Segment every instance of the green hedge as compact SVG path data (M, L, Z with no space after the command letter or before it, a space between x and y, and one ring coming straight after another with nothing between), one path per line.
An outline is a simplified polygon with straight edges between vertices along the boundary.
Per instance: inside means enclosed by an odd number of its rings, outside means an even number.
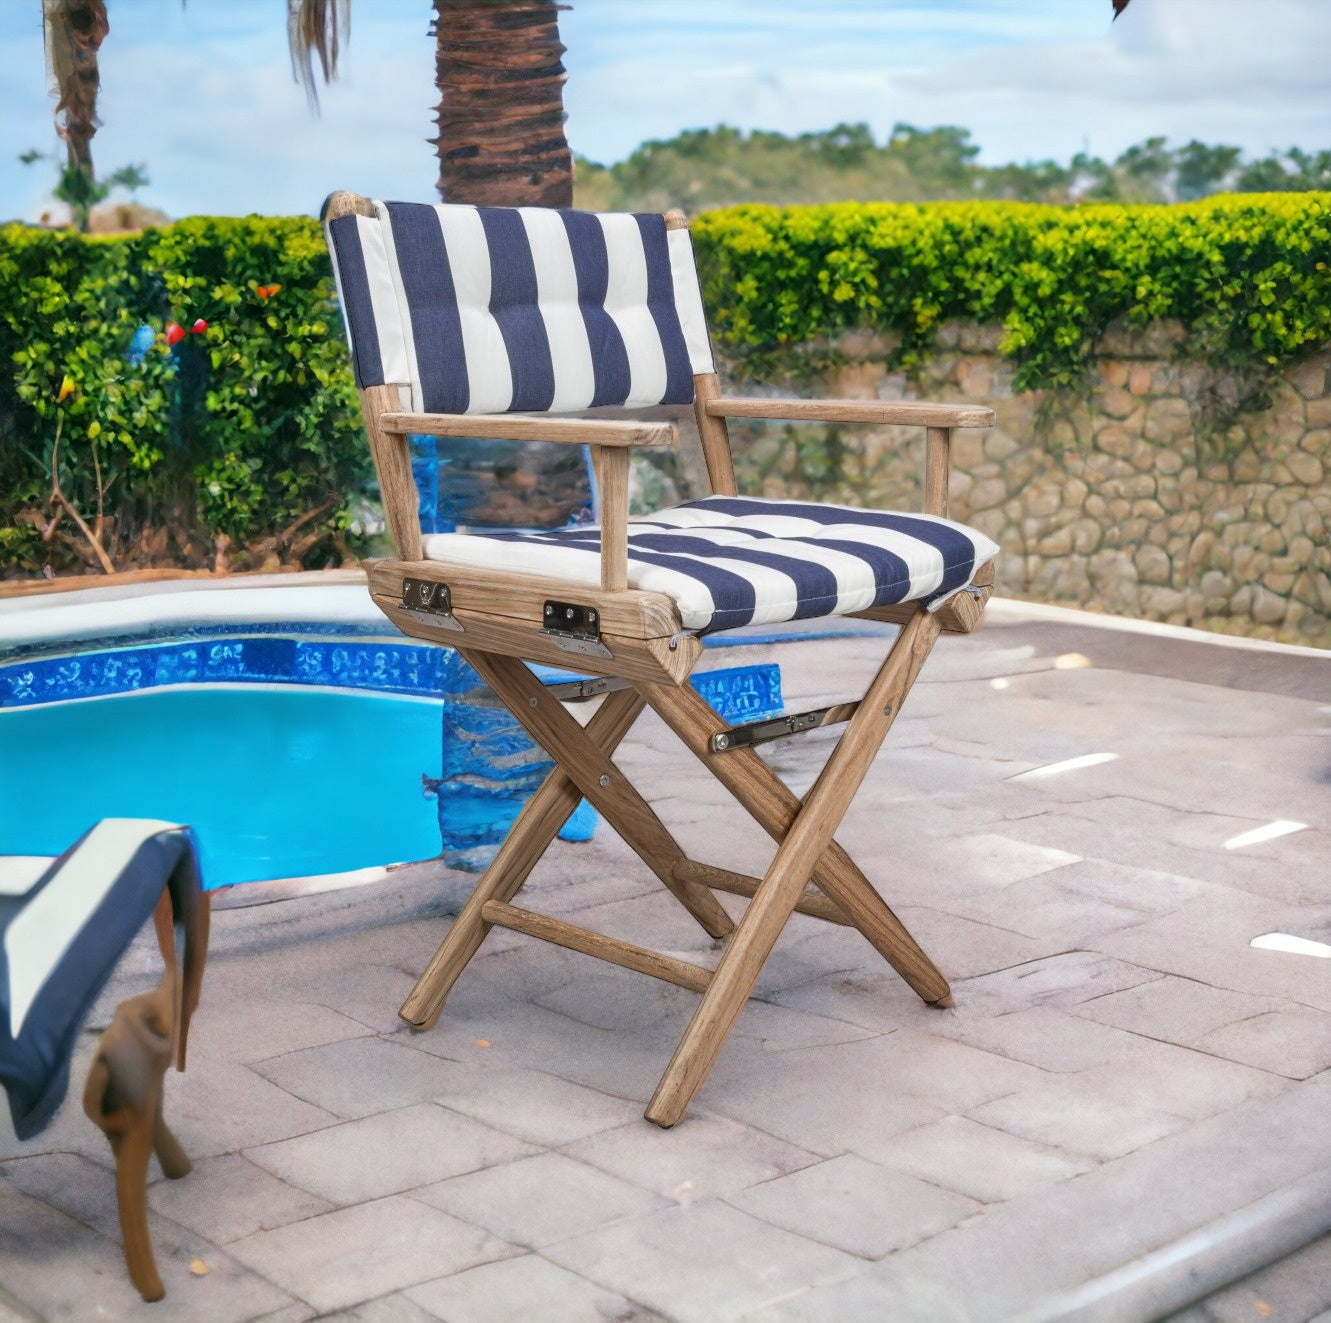
M1331 194L1228 195L1178 206L1097 205L1068 208L1004 202L914 204L850 203L781 208L751 204L704 214L693 225L708 304L722 348L743 357L780 362L781 351L850 329L869 328L901 335L900 361L908 365L931 348L938 324L953 321L1002 325L1006 332L1000 351L1016 360L1016 389L1059 388L1079 384L1098 336L1117 320L1140 326L1157 319L1179 319L1190 331L1186 353L1241 370L1256 365L1276 366L1331 338Z
M116 563L133 561L140 542L152 544L162 558L205 562L219 534L295 563L326 564L346 524L345 500L369 469L327 255L317 222L307 218L195 218L130 237L99 239L13 226L0 229L0 530L0 568L32 571L63 545L56 569L77 567L78 540L66 519L62 538L44 545L40 533L54 465L62 490L91 526L100 510L107 547ZM140 362L131 361L131 346L139 327L148 327L154 340ZM165 331L172 320L187 330L183 342L168 347ZM208 329L188 332L201 319Z
M219 534L285 560L318 565L345 551L346 498L370 472L319 226L312 219L196 219L128 238L91 239L15 226L0 228L0 572L37 572L64 545L64 569L88 561L67 518L55 543L42 541L53 466L67 498L104 537L117 564L149 545L165 558L203 563ZM759 369L790 362L795 348L854 328L896 332L907 367L930 350L940 322L1002 323L1018 389L1075 387L1099 336L1112 323L1177 319L1190 329L1186 352L1235 371L1269 370L1331 339L1331 194L1223 196L1188 205L1055 207L1000 202L738 207L701 215L693 224L705 294L721 347ZM188 329L200 318L208 329L168 349L163 331L171 320ZM126 359L135 331L146 325L155 338L141 364Z

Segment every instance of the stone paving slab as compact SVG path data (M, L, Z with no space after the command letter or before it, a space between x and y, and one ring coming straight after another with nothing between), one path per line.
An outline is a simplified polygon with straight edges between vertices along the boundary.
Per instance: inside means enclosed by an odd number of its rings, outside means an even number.
M216 1247L160 1219L150 1219L150 1230L167 1298L151 1307L145 1306L127 1278L119 1243L48 1203L21 1192L11 1180L0 1180L0 1274L5 1290L48 1323L85 1323L90 1318L113 1320L161 1319L174 1323L226 1323L259 1317L294 1302L289 1294ZM209 1269L205 1276L192 1275L188 1265L196 1259L205 1259Z
M239 1260L323 1312L345 1308L386 1293L515 1253L514 1248L484 1231L408 1197L394 1196L310 1218L234 1241L230 1250Z
M1213 1294L1199 1304L1169 1316L1165 1323L1250 1323L1256 1318L1307 1320L1311 1323L1331 1323L1331 1235L1321 1237L1288 1258L1250 1275Z
M309 1193L333 1206L361 1203L535 1154L539 1150L478 1121L429 1102L349 1121L285 1141L245 1150L245 1157L286 1184Z
M204 1003L191 1034L191 1069L168 1078L166 1113L197 1165L187 1179L150 1185L150 1217L168 1300L142 1306L121 1268L109 1149L71 1098L37 1142L0 1134L0 1309L51 1319L113 1318L424 1323L425 1319L707 1323L1015 1320L1280 1191L1331 1161L1331 962L1251 949L1252 937L1272 930L1331 940L1325 758L1331 722L1331 658L1319 693L1310 658L1282 679L1279 653L1251 653L1252 686L1232 648L1146 637L1142 671L1117 633L1000 622L974 635L943 641L839 836L952 980L956 1009L925 1008L857 933L799 917L787 930L688 1117L668 1133L643 1122L640 1113L695 1004L693 995L509 933L494 932L427 1034L404 1029L395 1012L466 894L471 878L419 866L374 889L218 909ZM556 845L523 899L534 907L711 965L716 946L603 827L592 845ZM774 848L756 829L733 829L726 795L645 716L619 756L685 846L710 862L761 872ZM882 630L847 639L725 650L708 664L777 660L795 706L853 692L881 654ZM91 1025L155 978L155 953L145 936L100 998ZM796 788L810 784L833 739L826 733L763 750ZM1305 831L1229 850L1231 836L1279 817L1308 822ZM1043 770L1088 752L1117 755L1094 766ZM1059 651L1114 663L1065 669ZM74 1068L80 1080L94 1039L82 1036Z
M925 1322L1007 1320L1035 1312L1041 1302L1095 1278L1331 1163L1331 1134L1325 1110L1331 1102L1331 1076L1295 1086L1277 1099L1251 1104L1169 1137L1078 1178L1012 1200L961 1227L943 1233L836 1284L811 1288L800 1297L753 1312L754 1323L807 1323L870 1317L890 1303L894 1319Z
M565 1154L546 1153L449 1179L416 1191L415 1198L488 1230L511 1243L534 1249L668 1206L666 1200Z
M422 1317L446 1319L453 1323L491 1323L499 1319L520 1319L538 1314L542 1323L650 1323L665 1318L536 1255L528 1255L487 1264L407 1290L406 1297L424 1310Z

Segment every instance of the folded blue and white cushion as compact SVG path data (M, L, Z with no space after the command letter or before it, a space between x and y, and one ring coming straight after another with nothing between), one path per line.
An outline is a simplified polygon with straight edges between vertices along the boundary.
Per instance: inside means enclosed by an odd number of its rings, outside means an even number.
M188 828L151 819L109 819L99 822L59 858L0 856L0 1085L6 1090L15 1131L20 1139L28 1139L45 1128L67 1092L70 1056L87 1013L122 955L154 909L165 887L198 887L193 840Z
M711 496L629 522L628 583L631 588L664 593L676 602L684 629L700 633L852 613L873 607L919 601L935 607L966 586L1000 548L976 529L937 516L758 498ZM425 557L431 561L541 575L568 581L571 586L600 587L600 530L594 526L537 531L428 535L424 540Z

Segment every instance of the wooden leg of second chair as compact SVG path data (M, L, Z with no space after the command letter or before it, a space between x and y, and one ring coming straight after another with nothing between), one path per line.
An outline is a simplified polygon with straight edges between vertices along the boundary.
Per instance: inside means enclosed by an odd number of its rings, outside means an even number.
M789 919L817 860L831 843L834 833L870 766L936 636L937 621L923 613L906 624L848 726L808 794L790 830L785 834L767 873L744 914L644 1115L663 1128L677 1124L701 1085L749 996L775 941Z
M177 1178L189 1172L189 1161L161 1118L162 1078L172 1059L176 997L175 972L171 969L158 990L122 1002L101 1040L83 1092L85 1113L107 1136L115 1158L117 1199L126 1261L131 1279L146 1301L160 1300L165 1293L155 1263L147 1225L146 1186L149 1158L155 1149L167 1177Z
M524 885L529 875L583 796L563 770L556 765L524 807L447 934L398 1013L412 1027L423 1031L433 1026L455 981L479 948L492 926L482 918L484 905L490 901L509 902ZM642 710L644 701L633 689L610 693L585 729L587 736L608 755L617 747Z

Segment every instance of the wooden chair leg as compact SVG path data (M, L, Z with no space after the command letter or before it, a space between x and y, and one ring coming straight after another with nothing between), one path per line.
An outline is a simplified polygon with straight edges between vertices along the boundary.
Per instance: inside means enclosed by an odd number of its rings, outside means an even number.
M192 1162L186 1154L173 1133L167 1126L162 1115L162 1100L159 1094L158 1109L154 1124L153 1149L163 1173L169 1180L178 1180L189 1174L192 1169Z
M456 979L480 947L492 925L484 920L482 912L488 901L508 902L521 890L533 868L583 797L562 767L556 765L523 808L498 851L401 1008L398 1015L412 1027L423 1030L433 1026ZM644 706L643 698L631 689L610 693L586 727L585 735L608 757L624 738Z
M644 1115L663 1128L678 1123L705 1078L748 997L779 934L790 917L814 866L832 841L836 829L869 768L939 631L938 621L923 611L905 625L794 820L725 952Z
M199 1003L210 935L211 911L211 895L200 890L198 886L181 887L182 896L177 899L177 916L183 928L184 938L181 976L177 1012L177 1039L176 1070L185 1071L188 1033L192 1016Z
M161 1119L162 1078L172 1060L177 992L175 970L171 968L157 990L121 1002L100 1042L85 1085L84 1108L87 1115L106 1134L115 1159L117 1199L126 1262L131 1279L145 1301L161 1300L165 1290L157 1271L147 1225L146 1186L149 1158L156 1148L167 1176L178 1177L187 1173L190 1164Z
M649 805L582 728L519 660L503 656L460 649L460 654L481 675L534 740L561 764L572 780L615 830L629 840L640 857L713 939L726 936L734 930L734 923L707 886L675 878L674 869L686 856Z
M185 921L187 968L192 951L195 980L191 993L176 971L174 924L186 887L176 897L165 888L154 911L154 927L166 970L157 990L122 1001L101 1039L86 1081L83 1099L85 1114L106 1134L115 1158L117 1201L126 1262L131 1279L145 1301L161 1300L165 1292L156 1266L147 1224L146 1189L149 1160L154 1151L167 1178L178 1179L189 1173L192 1164L163 1119L163 1076L174 1059L183 1070L185 1021L197 1000L207 939L208 899L192 888L196 904L186 901L181 914Z
M786 787L752 748L737 748L718 755L711 751L711 738L726 727L707 703L689 687L642 686L647 701L746 810L777 842L784 841L800 810L800 800ZM833 840L812 870L812 881L830 896L844 914L926 1003L942 1007L952 1006L949 983L842 847Z

